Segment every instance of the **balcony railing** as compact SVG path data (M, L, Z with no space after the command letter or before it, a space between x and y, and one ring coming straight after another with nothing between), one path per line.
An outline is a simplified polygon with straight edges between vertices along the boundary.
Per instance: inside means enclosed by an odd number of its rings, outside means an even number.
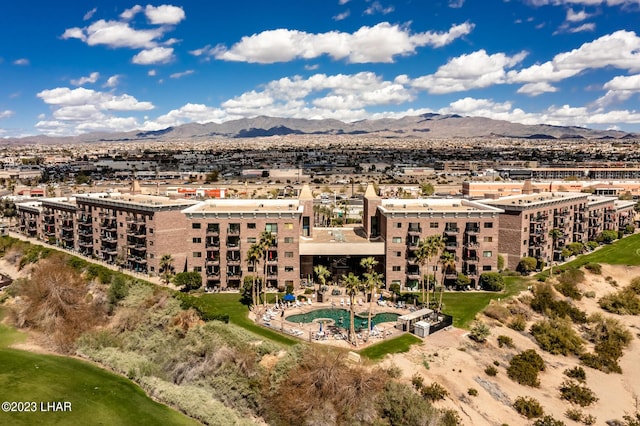
M419 227L409 227L408 230L408 235L411 236L419 236L421 233L421 228Z
M446 234L444 235L454 235L460 232L460 228L456 227L445 227L444 233Z
M227 234L230 235L239 235L240 233L240 228L231 227L227 229Z
M465 228L465 233L469 234L467 235L472 235L477 234L480 232L480 228L478 227L467 227L469 228Z
M218 236L220 231L219 227L207 227L206 232L207 235L214 236Z

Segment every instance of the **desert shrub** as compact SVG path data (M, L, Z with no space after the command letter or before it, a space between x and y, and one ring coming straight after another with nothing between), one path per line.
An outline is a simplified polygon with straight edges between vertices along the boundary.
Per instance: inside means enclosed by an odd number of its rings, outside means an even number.
M493 366L489 365L491 366L487 366L484 371L489 376L494 377L498 374L498 370Z
M595 291L587 291L583 293L584 297L592 299L595 298L596 295Z
M514 348L513 340L510 336L501 335L497 337L497 341L500 348L504 346L508 348Z
M597 419L596 418L596 417L590 414L585 416L582 419L582 423L585 425L590 426L595 424Z
M511 315L511 313L508 308L500 304L495 302L492 300L490 304L484 309L483 313L488 317L496 320L502 323L505 323Z
M429 385L423 386L420 392L421 392L422 397L431 402L441 400L448 396L448 392L443 386L436 382L434 382Z
M475 321L470 330L470 338L478 342L485 342L487 338L491 333L490 329L484 322L480 321Z
M583 412L579 409L570 408L565 412L565 416L571 420L572 420L576 422L581 422L583 417Z
M631 332L621 323L616 318L606 317L598 313L592 315L589 319L591 324L586 329L586 333L587 339L595 344L593 354L583 354L580 359L585 365L608 373L611 372L621 373L621 369L618 363L618 359L623 355L623 349L628 346L632 338Z
M534 421L533 426L565 426L565 423L560 420L555 419L552 415L546 415Z
M412 384L415 389L419 391L424 387L424 380L422 376L416 373L412 376L411 381Z
M478 394L478 390L474 388L469 388L467 392L468 395L473 396L477 396Z
M578 380L580 382L585 382L586 380L586 375L585 371L582 367L578 366L569 369L567 369L563 372L567 377Z
M570 268L560 274L557 279L558 283L554 286L559 292L565 296L579 301L582 297L582 293L577 289L577 284L584 281L584 272L578 269Z
M537 312L553 317L561 317L569 316L575 323L585 323L587 318L586 313L582 311L566 301L562 300L557 300L553 292L553 287L549 284L543 283L541 284L537 284L534 288L534 297L530 303L532 309Z
M523 274L527 274L536 270L537 265L538 267L538 262L536 258L532 257L523 257L519 262L516 269L519 272Z
M513 329L517 331L524 331L526 327L526 320L524 316L520 315L515 315L511 321L508 326Z
M485 290L490 291L501 291L504 289L505 285L503 276L497 272L485 272L480 275L479 279L479 283L481 287Z
M126 297L128 293L129 285L125 279L123 275L117 275L113 277L107 293L108 299L111 304L115 304Z
M572 329L570 321L563 319L554 319L550 320L543 320L536 323L531 327L531 332L539 345L542 349L552 354L556 355L560 354L565 356L571 353L578 355L582 353L583 347L583 341L577 333Z
M380 414L389 424L401 426L426 425L430 424L430 419L436 418L437 410L430 403L422 398L409 387L401 383L394 381L389 381L386 384L377 402L377 408Z
M627 287L627 288L633 292L637 295L640 295L640 277L636 277L632 279Z
M584 268L594 274L600 275L602 271L602 269L601 265L597 263L590 262L586 264L585 263Z
M529 397L518 397L514 402L513 406L518 413L523 416L529 419L540 417L545 413L541 405L536 399Z
M461 419L459 415L455 410L451 409L443 409L440 413L439 420L438 424L442 426L459 426L463 424Z
M520 384L535 387L539 387L538 373L545 370L544 361L536 351L532 349L528 349L515 356L510 360L510 364L507 370L508 377Z
M598 302L601 308L609 312L620 315L640 315L640 298L631 288L625 288L603 296Z
M560 387L561 398L579 406L584 407L588 406L597 401L598 399L590 388L575 381L571 380L564 380Z
M534 296L530 303L531 308L535 311L540 313L544 313L551 308L551 306L555 300L555 296L551 285L544 283L539 283L534 286L532 290Z

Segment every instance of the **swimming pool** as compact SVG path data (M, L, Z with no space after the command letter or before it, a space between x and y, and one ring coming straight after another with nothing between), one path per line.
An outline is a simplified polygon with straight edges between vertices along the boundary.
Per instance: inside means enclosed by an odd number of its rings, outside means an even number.
M327 319L333 320L335 325L347 329L350 327L350 311L342 309L333 309L327 308L315 310L302 314L291 315L285 318L288 321L295 323L307 323L314 322L314 320ZM372 325L387 322L395 322L400 314L384 312L386 313L377 313L372 316ZM368 322L368 313L355 313L355 329L366 329Z

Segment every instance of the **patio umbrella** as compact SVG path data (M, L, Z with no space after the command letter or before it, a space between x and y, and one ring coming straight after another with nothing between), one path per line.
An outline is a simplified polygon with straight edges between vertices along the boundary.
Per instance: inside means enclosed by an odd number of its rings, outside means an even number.
M295 301L295 296L293 294L289 293L287 293L283 298L284 301Z

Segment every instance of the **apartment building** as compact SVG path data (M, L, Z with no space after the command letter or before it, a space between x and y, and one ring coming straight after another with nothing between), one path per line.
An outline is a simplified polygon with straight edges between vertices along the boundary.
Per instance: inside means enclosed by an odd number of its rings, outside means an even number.
M267 287L281 288L298 283L300 278L299 241L304 229L310 225L310 216L305 216L304 201L291 199L266 200L250 199L206 200L182 211L187 223L185 235L190 244L185 265L186 269L201 272L208 288L240 288L244 276L253 275L265 278ZM273 244L267 248L265 261L260 261L256 268L247 260L247 252L252 245L260 241L260 236L263 231L269 232L273 238Z
M497 271L498 254L503 254L508 269L515 269L521 257L530 256L549 262L560 257L561 250L568 243L593 239L605 229L621 229L632 223L635 203L582 193L560 192L535 193L530 185L524 189L528 193L480 201L452 198L407 199L380 197L369 185L363 199L362 222L351 227L323 228L314 226L314 198L309 187L305 185L297 198L277 199L213 199L199 201L138 194L98 193L17 203L19 232L131 270L159 276L161 256L172 255L176 272L195 271L202 273L203 283L210 288L239 288L246 276L264 277L268 287L281 288L313 280L313 266L321 264L327 266L332 274L329 281L337 281L350 271L364 273L359 264L362 258L372 256L378 260L377 271L384 274L386 284L399 284L403 289L416 288L424 275L430 274L450 285L462 272L476 285L482 272ZM444 272L437 257L428 266L420 264L416 251L421 240L433 235L440 235L444 242L444 250L453 254L455 267ZM273 243L266 251L266 260L254 265L249 262L247 252L266 230L273 238ZM550 229L558 229L561 233L554 242L549 236Z
M522 257L534 257L543 260L548 263L559 258L562 247L571 242L584 240L584 231L585 215L589 213L588 206L589 193L533 193L511 196L493 200L484 200L483 203L500 208L505 211L500 215L499 224L499 251L505 258L505 266L510 269L515 270ZM548 236L551 229L558 229L561 234L555 242Z
M469 277L473 286L477 285L479 276L483 272L497 271L499 220L501 209L462 199L383 199L376 202L377 206L375 214L368 223L377 223L378 227L372 226L371 231L372 236L380 235L385 244L385 274L387 282L400 284L406 288L416 288L424 275L433 274L439 281L443 274L444 279L450 283L455 281L459 272ZM445 271L440 267L438 258L432 259L428 269L418 262L417 251L422 239L434 235L440 235L444 242L444 250L453 254L456 267Z

